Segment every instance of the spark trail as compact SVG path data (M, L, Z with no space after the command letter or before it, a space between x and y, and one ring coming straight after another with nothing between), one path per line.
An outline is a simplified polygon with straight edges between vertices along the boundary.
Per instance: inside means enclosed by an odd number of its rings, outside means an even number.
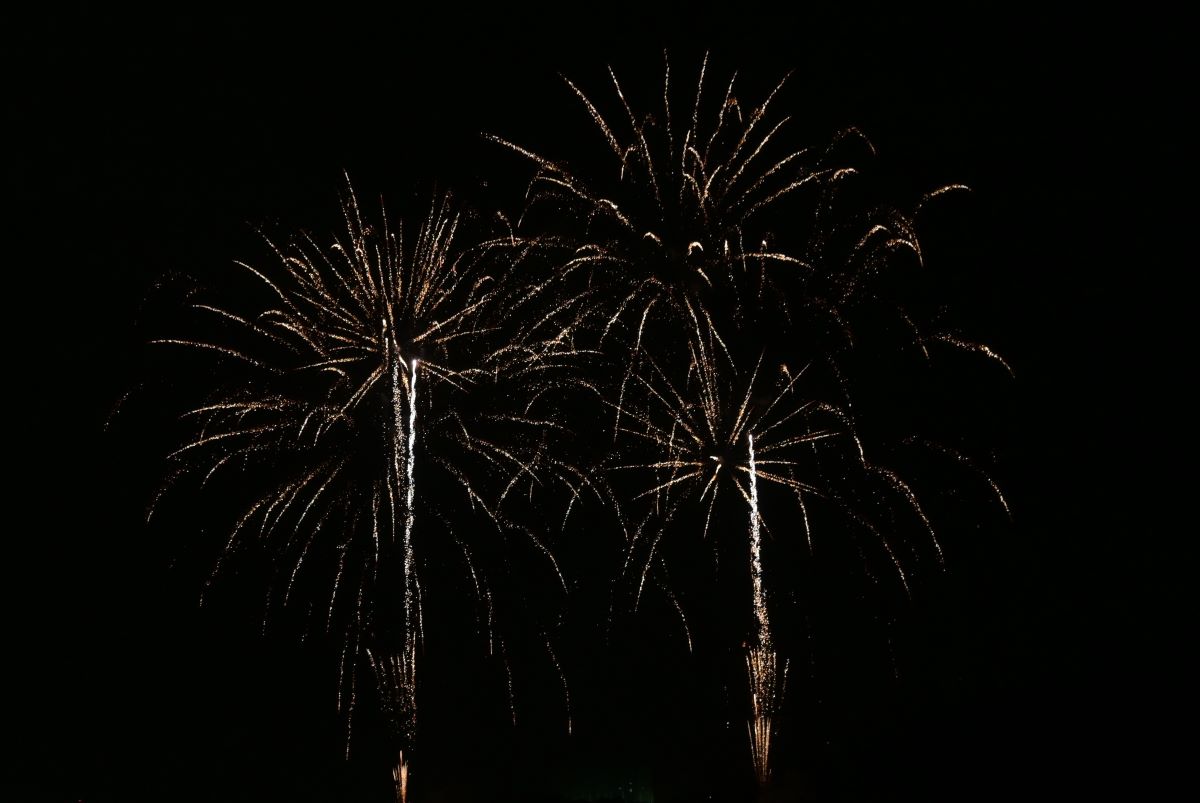
M389 344L393 404L392 461L404 497L402 542L403 624L403 640L395 660L399 662L397 677L403 678L403 682L392 681L393 693L403 697L396 701L396 711L403 711L409 721L401 725L402 730L411 735L415 731L417 706L415 685L417 642L420 633L419 610L419 590L415 568L413 533L415 517L415 454L417 434L417 386L419 361L414 357L408 366L399 353L399 346L393 337ZM403 773L407 778L407 764Z
M748 445L748 456L750 527L750 535L749 542L751 558L750 562L753 588L753 607L757 621L757 641L768 646L772 643L763 580L761 532L759 514L758 486L753 433L747 435Z
M786 680L787 664L785 660L782 671L778 672L780 655L773 648L763 576L761 533L754 440L752 432L748 437L748 449L750 529L750 561L753 591L753 605L757 627L755 635L747 650L746 664L751 704L751 717L748 723L752 760L758 782L766 784L770 775L770 745L772 730L772 717L782 703Z

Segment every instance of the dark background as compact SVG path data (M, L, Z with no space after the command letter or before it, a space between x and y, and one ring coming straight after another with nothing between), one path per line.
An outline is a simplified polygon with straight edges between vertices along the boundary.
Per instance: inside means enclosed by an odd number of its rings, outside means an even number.
M992 521L949 536L950 572L927 582L875 632L849 614L829 613L792 697L777 753L780 799L835 801L1145 798L1164 788L1185 755L1175 738L1185 649L1184 532L1166 513L1182 484L1176 381L1181 372L1178 277L1191 269L1176 246L1193 181L1185 175L1180 118L1182 58L1171 20L1055 15L1001 3L936 15L864 6L760 8L754 4L606 4L581 9L427 6L384 12L340 3L322 11L254 12L198 6L135 13L93 4L14 18L6 23L5 107L9 186L5 252L7 462L3 605L7 687L0 785L5 800L387 800L387 762L367 748L346 763L329 656L282 633L259 634L259 611L227 601L200 611L189 536L145 528L141 519L168 445L154 427L108 423L121 398L145 382L145 323L163 286L189 276L202 282L256 249L253 226L316 227L332 224L343 169L365 195L382 193L402 208L435 184L473 193L522 173L477 137L483 130L554 148L557 122L582 115L556 73L603 87L603 64L657 78L662 47L685 76L706 49L723 74L738 68L758 88L795 69L783 102L814 142L852 124L872 137L882 169L903 189L960 181L974 188L952 242L948 287L970 331L1005 354L1017 377L996 396L999 473L1014 510L1014 524ZM565 736L561 700L544 661L516 661L518 728L508 722L501 674L478 640L432 640L419 800L590 799L634 783L665 799L742 799L740 715L693 703L690 693L709 688L705 665L655 636L653 615L606 643L564 645L576 726Z

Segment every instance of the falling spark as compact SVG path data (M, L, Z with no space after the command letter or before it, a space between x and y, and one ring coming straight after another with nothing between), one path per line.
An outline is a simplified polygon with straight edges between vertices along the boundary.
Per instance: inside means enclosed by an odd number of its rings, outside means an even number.
M566 730L569 735L573 733L573 717L571 711L571 704L569 686L567 682L566 676L558 659L550 643L548 638L545 643L548 654L553 665L559 677L562 688L566 710Z
M1005 369L1011 377L1015 378L1016 374L1013 368L1002 356L986 344L971 342L950 334L940 334L931 339L937 342L941 342L962 350L978 353L997 363Z

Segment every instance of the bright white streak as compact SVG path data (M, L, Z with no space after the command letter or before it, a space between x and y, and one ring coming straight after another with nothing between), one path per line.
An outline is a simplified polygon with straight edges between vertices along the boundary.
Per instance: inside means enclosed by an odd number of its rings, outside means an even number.
M772 718L780 703L783 691L778 682L777 670L778 656L773 649L762 577L761 534L758 505L757 478L753 438L752 434L748 434L749 483L751 568L754 594L753 603L758 625L756 637L749 647L746 658L752 713L748 726L753 764L758 781L763 785L768 781L770 773L769 759ZM786 677L786 662L782 676Z
M406 596L410 595L413 582L413 555L412 536L414 520L414 501L415 487L414 482L416 431L416 405L418 366L418 360L414 358L412 362L411 379L408 396L409 406L408 438L406 460L406 494L404 548L404 569L406 588ZM406 599L406 609L415 601Z
M419 628L420 614L417 608L419 604L412 537L414 521L416 420L417 368L419 363L414 357L412 361L408 397L409 407L406 461L406 490L404 548L405 638L404 650L405 680L409 685L406 691L409 696L409 711L415 715L416 708L415 693L415 673L416 633ZM407 768L405 764L405 777L407 777Z
M768 646L771 641L767 609L762 575L761 536L753 436L751 433L748 437L749 445L750 524L750 536L751 570L753 586L753 604L758 624L757 640L759 645Z
M411 733L415 726L415 678L416 634L419 617L414 555L412 539L414 516L414 478L416 431L416 397L417 359L412 361L408 383L402 382L401 371L408 367L400 357L398 345L394 341L389 345L392 350L391 369L393 392L394 433L393 438L393 461L396 480L400 483L401 459L404 463L404 528L401 545L403 552L402 562L404 611L404 640L396 660L395 677L391 680L400 698L400 708L406 721L401 725ZM408 397L408 432L404 433L404 401L402 394ZM393 533L395 533L395 514L393 514ZM397 502L393 496L393 511Z

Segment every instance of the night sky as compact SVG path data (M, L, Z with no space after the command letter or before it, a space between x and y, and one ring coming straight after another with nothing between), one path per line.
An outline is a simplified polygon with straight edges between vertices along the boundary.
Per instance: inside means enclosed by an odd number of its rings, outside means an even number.
M765 11L756 4L604 4L581 10L426 5L381 12L338 3L321 12L260 13L200 6L143 14L91 4L6 22L6 276L8 475L3 596L7 688L0 798L15 801L387 801L388 759L369 740L346 762L331 651L286 623L263 634L259 568L247 563L206 608L197 604L216 524L177 508L170 527L142 522L176 436L169 362L145 344L170 322L182 287L216 287L234 260L262 254L255 227L331 229L345 170L361 193L406 213L439 187L479 204L520 195L528 167L479 137L487 131L549 151L580 153L586 114L557 75L606 91L604 67L658 81L664 46L682 76L708 51L723 75L738 69L755 100L789 69L795 71L780 102L813 144L854 125L874 142L880 180L900 196L952 182L972 187L933 233L942 294L964 330L1004 354L1017 378L999 383L963 369L962 424L987 445L1014 517L957 514L943 529L949 570L922 575L909 601L864 599L853 565L821 580L777 745L776 799L814 801L1153 799L1185 757L1172 735L1187 641L1181 544L1191 537L1166 514L1182 483L1166 454L1187 451L1170 422L1183 412L1171 379L1190 363L1179 355L1176 277L1192 269L1173 244L1193 180L1183 175L1178 39L1169 20L1050 16L1002 3L936 15L854 6ZM519 621L510 623L518 726L510 724L503 671L479 638L448 626L427 639L415 800L751 800L742 711L720 701L738 645L686 654L664 609L619 617L608 637L594 627L606 602L582 595L558 647L571 688L575 732L567 737L559 680ZM604 532L573 552L579 588L604 591Z

